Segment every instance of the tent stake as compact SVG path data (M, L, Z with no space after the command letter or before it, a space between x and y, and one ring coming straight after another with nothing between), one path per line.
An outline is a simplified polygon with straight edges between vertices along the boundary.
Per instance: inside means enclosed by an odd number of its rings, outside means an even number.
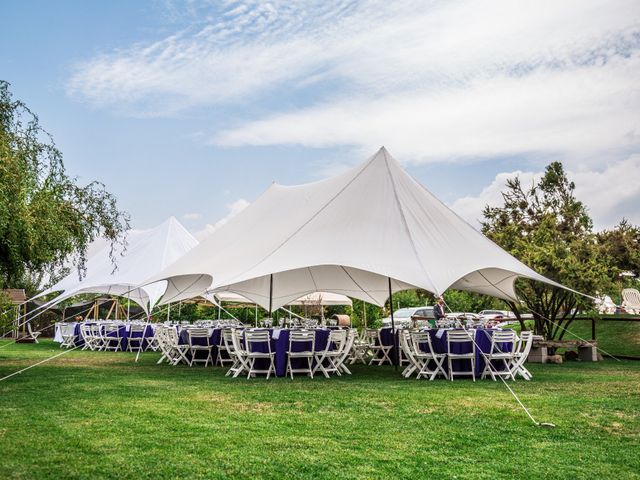
M394 365L396 372L398 369L399 358L398 353L398 348L396 345L395 336L396 334L394 317L393 302L391 280L388 276L389 300L390 311L392 330L392 337L394 353Z

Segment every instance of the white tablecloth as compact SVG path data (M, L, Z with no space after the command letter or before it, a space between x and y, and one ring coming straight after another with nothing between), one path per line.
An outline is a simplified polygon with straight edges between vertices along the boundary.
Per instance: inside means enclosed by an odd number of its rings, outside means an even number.
M73 334L73 333L78 322L71 322L64 325L59 322L58 321L55 325L54 343L55 342L61 343L63 340L63 335L68 334Z

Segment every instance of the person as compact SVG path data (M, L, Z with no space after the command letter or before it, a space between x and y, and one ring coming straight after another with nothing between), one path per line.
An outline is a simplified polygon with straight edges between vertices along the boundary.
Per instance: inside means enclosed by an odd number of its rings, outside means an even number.
M442 296L439 296L436 304L434 307L434 316L436 320L437 321L442 319L446 317L444 300Z

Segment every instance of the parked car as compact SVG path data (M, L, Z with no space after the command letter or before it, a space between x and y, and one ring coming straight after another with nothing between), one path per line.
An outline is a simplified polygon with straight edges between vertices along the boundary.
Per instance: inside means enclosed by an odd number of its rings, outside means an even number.
M456 319L463 320L471 320L475 322L476 321L480 320L480 318L479 314L468 312L451 312L453 313L448 313L446 314L446 318Z
M394 322L396 326L401 326L405 327L411 325L413 321L422 322L434 319L433 306L423 306L421 307L413 307L401 308L394 312ZM391 327L391 316L382 319L382 323L383 327Z
M507 320L516 319L515 315L512 311L492 310L484 310L478 313L481 320Z

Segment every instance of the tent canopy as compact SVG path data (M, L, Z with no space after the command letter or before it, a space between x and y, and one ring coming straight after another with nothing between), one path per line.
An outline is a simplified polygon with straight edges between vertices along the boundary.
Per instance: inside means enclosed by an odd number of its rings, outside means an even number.
M515 301L514 281L518 277L525 277L555 285L560 285L540 275L507 253L463 220L403 170L400 165L383 147L366 162L336 177L304 185L292 186L273 185L250 206L160 274L150 277L147 282L165 280L169 283L162 303L192 297L207 289L237 293L267 308L275 309L311 292L322 291L337 293L382 306L388 297L390 278L392 291L421 288L438 295L450 288L472 291Z
M328 292L312 292L288 303L290 305L322 305L326 306L335 305L352 305L352 300L344 295ZM253 304L255 302L239 294L227 291L218 291L213 293L219 302L240 303L248 303ZM205 294L203 297L209 299L212 294Z
M117 260L116 271L109 256L110 246L106 244L87 260L85 277L80 281L77 272L73 271L55 285L42 292L38 296L60 291L63 292L50 303L55 304L78 294L92 293L126 297L138 304L148 313L166 290L166 281L140 286L145 279L162 270L197 245L197 241L174 217L170 218L155 228L140 232L130 232L126 250Z

